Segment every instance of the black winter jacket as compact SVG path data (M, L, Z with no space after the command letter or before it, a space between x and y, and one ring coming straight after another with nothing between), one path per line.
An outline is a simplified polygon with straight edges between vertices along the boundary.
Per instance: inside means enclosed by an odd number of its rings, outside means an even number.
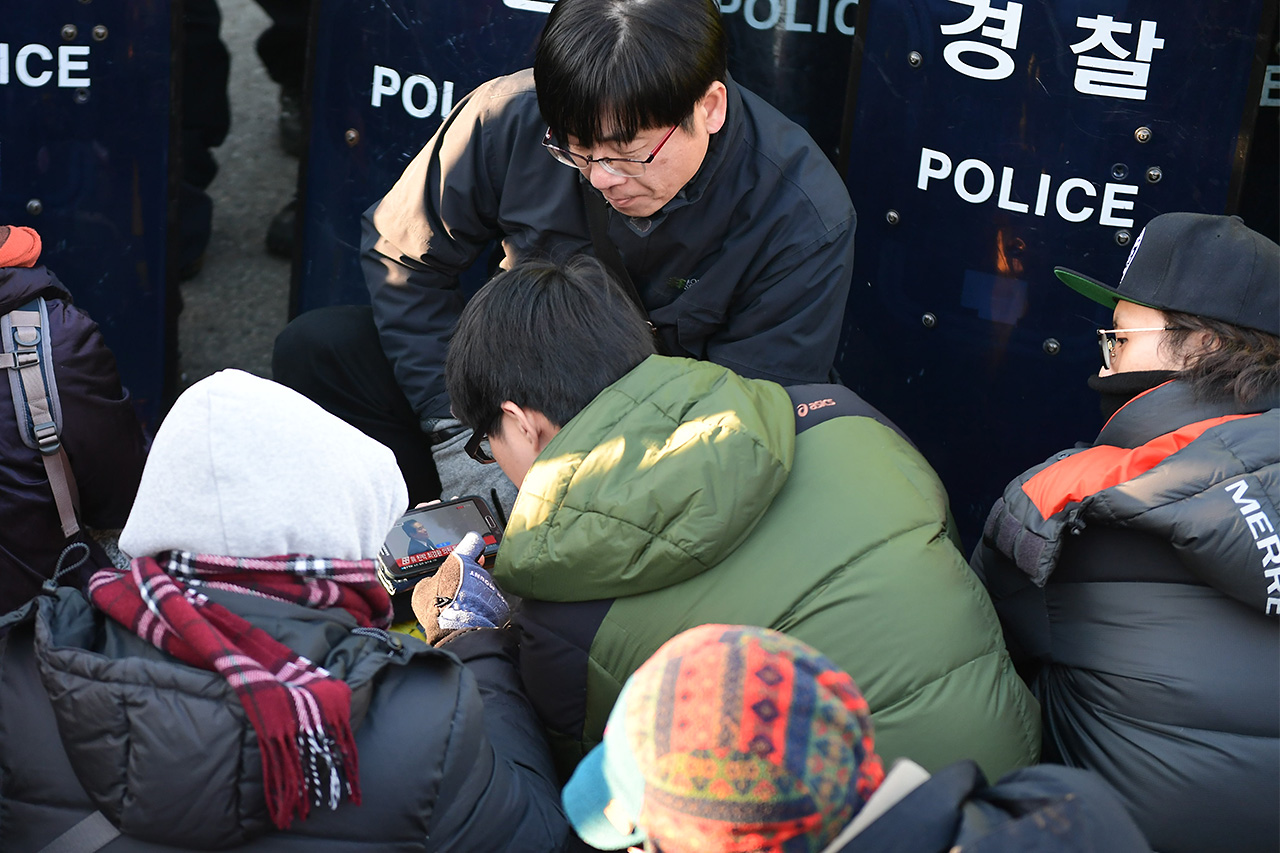
M62 440L79 489L82 523L101 529L122 528L136 494L147 452L147 440L127 392L122 388L114 357L91 317L71 304L71 296L54 275L42 265L31 268L0 267L0 315L20 307L38 295L46 298L55 374L63 416ZM38 592L43 580L53 575L60 551L67 544L40 454L26 446L21 439L5 369L0 372L0 614L22 605ZM107 563L107 557L94 546L97 566ZM82 532L76 539L92 542Z
M348 682L352 688L352 720L358 751L362 804L343 800L335 812L317 806L285 832L275 832L265 810L256 736L233 692L218 674L179 664L96 611L79 592L63 589L56 598L41 596L34 614L0 642L0 844L5 853L34 853L98 808L123 831L102 853L155 853L201 849L313 853L385 851L553 851L569 837L547 748L533 713L518 686L510 631L480 630L459 637L444 650L433 649L411 637L360 628L345 611L318 611L246 595L213 591L209 595Z
M654 216L641 220L608 210L608 238L615 243L669 354L714 361L744 376L791 384L829 381L851 281L855 216L850 196L836 170L807 133L757 96L727 80L728 110L724 127L713 135L699 172ZM554 162L541 144L547 127L540 114L531 70L487 81L461 101L383 199L364 214L363 266L382 345L408 398L421 419L449 417L444 378L445 350L465 300L457 279L493 241L500 241L503 268L528 257L594 253L583 202L580 172Z
M1155 849L1163 851L1274 851L1280 839L1280 512L1280 410L1274 397L1249 407L1195 401L1186 383L1172 381L1142 394L1117 411L1091 447L1062 452L1014 480L993 509L972 563L991 591L1012 654L1034 687L1044 713L1044 758L1096 770L1117 789Z
M963 761L947 766L897 802L846 844L822 853L1085 853L1149 853L1149 846L1111 788L1092 772L1052 765L1038 765L1012 771L990 785L974 761Z

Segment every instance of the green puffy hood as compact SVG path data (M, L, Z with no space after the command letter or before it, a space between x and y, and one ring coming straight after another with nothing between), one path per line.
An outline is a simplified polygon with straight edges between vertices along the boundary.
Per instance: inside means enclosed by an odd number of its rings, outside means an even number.
M637 594L675 584L715 566L750 534L792 471L796 427L789 397L782 387L767 381L745 379L714 363L652 356L605 390L559 432L538 457L521 486L493 572L501 587L519 596L550 601L581 601Z

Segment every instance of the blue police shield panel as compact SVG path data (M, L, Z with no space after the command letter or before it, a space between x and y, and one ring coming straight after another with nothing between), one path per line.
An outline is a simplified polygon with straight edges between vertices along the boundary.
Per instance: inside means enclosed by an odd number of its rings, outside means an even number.
M313 13L318 15L312 56L311 125L303 203L305 211L302 256L290 309L295 314L319 306L369 301L359 263L360 218L363 211L383 196L459 99L490 78L531 66L537 39L554 3L540 0L385 0L376 4L354 0L320 0ZM480 269L462 284L476 286L486 270Z
M1265 40L1267 51L1266 66L1254 70L1263 73L1257 115L1249 145L1247 162L1241 178L1241 197L1237 212L1250 227L1264 234L1274 241L1280 241L1280 157L1280 20L1273 23L1270 37Z
M975 545L985 514L1011 477L1060 449L1092 439L1101 425L1098 400L1085 383L1101 366L1094 330L1109 323L1109 313L1060 284L1051 271L1059 264L1114 283L1146 221L1168 211L1230 212L1262 75L1251 75L1265 6L1264 0L1137 0L1123 5L1097 0L917 0L906 2L863 1L860 38L865 45L859 70L847 179L859 217L854 276L838 364L844 380L882 409L912 436L946 482L967 546Z
M718 0L729 41L729 70L738 83L759 95L809 132L839 170L844 170L845 162L839 151L858 5L857 0Z
M159 413L173 331L166 319L166 246L169 187L171 4L165 0L150 0L143 15L140 5L69 0L8 4L0 49L0 223L32 227L42 235L42 262L68 287L76 302L96 320L116 357L120 373L143 417L154 426Z

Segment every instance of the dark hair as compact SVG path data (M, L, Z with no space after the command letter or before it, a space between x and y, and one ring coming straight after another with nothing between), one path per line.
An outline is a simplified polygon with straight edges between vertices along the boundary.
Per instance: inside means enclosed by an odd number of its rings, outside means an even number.
M1197 398L1208 400L1234 399L1240 403L1247 404L1267 393L1273 393L1280 385L1280 339L1268 333L1197 315L1173 311L1164 311L1169 330L1164 343L1172 354L1186 358L1178 378L1190 383ZM1204 346L1193 349L1192 336L1198 332L1209 332L1209 340Z
M599 394L654 352L652 331L632 301L596 259L578 255L562 265L548 260L527 260L497 275L467 303L451 340L446 361L446 381L454 416L469 428L500 435L501 405L505 400L540 412L557 426L563 426Z
M424 532L426 532L425 525L422 525L420 521L416 519L409 519L401 523L401 528L404 533L411 538L420 526Z
M607 140L630 140L646 129L686 124L695 106L714 81L726 81L726 39L717 0L559 0L550 13L536 53L534 73L539 106L544 120L561 143L571 134L585 147Z

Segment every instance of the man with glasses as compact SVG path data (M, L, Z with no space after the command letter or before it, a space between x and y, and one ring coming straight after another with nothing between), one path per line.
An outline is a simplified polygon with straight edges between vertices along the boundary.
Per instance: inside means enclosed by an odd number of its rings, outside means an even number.
M721 363L744 375L792 383L830 380L850 280L855 216L844 182L806 132L728 77L724 28L716 0L560 0L549 16L532 69L484 83L460 103L387 194L364 218L364 267L373 309L346 307L314 311L297 319L277 340L274 375L396 450L415 501L435 496L433 458L445 495L490 492L496 481L461 453L469 435L451 415L442 375L446 346L465 299L457 278L496 241L503 269L527 257L593 254L605 262L648 316L663 352ZM497 329L491 345L504 346Z

